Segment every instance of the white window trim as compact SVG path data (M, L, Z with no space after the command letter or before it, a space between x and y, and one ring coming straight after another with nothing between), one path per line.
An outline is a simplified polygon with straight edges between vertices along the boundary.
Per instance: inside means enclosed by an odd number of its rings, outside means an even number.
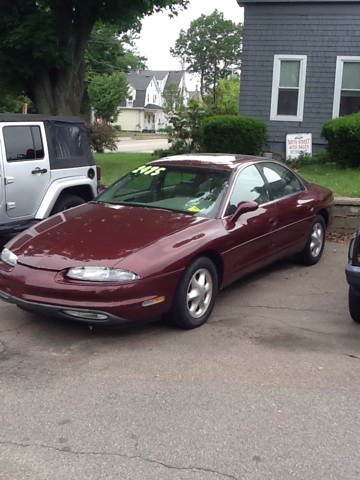
M360 56L337 56L336 66L335 81L334 90L333 111L332 118L336 118L339 117L340 108L341 90L342 81L343 73L343 67L345 62L360 62Z
M273 77L272 86L271 106L270 117L270 121L287 121L302 122L303 120L304 103L305 95L306 70L307 64L307 55L274 55ZM280 74L280 65L282 60L296 60L300 61L299 86L299 92L297 110L298 114L296 116L290 115L277 115Z

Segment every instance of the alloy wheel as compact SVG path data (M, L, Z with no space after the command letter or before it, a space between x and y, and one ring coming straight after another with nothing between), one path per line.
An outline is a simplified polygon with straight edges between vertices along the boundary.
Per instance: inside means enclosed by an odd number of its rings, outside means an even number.
M203 268L196 271L193 275L189 283L187 293L187 306L189 314L194 318L198 318L202 316L206 312L210 305L213 293L213 281L210 272L206 269Z
M310 249L311 254L313 257L317 257L320 253L322 249L324 240L324 233L323 226L319 223L315 223L312 230L311 234Z

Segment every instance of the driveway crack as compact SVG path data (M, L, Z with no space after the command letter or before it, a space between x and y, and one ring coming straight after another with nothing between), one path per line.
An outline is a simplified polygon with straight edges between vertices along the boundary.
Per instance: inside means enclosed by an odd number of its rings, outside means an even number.
M317 310L313 308L301 308L287 307L277 306L257 305L241 305L241 308L247 308L251 309L256 308L260 308L276 310L286 310L300 312L309 312L309 311L321 313L330 313L328 314L334 313L334 311L318 310ZM226 306L228 307L235 308L239 308L239 306L237 305L232 305L227 303Z
M194 471L205 472L219 475L225 478L236 480L240 480L238 477L209 468L193 466L183 467L179 467L157 460L145 457L139 454L135 455L132 455L117 453L89 451L77 451L71 450L65 447L61 448L42 444L34 444L17 442L7 441L0 441L0 445L8 445L26 448L31 447L57 451L58 452L77 456L86 455L108 456L125 458L131 460L139 459L149 463L156 464L168 469L180 471Z
M25 323L17 326L10 329L4 330L0 330L0 334L5 333L12 332L22 328L33 323L33 320L30 321Z

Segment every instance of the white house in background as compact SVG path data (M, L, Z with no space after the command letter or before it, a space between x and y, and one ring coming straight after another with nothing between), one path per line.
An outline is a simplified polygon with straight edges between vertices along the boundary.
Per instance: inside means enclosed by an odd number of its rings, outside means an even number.
M137 131L141 132L145 131L156 132L164 128L168 125L167 117L163 110L164 104L163 92L167 84L172 82L176 82L184 97L184 102L186 106L190 98L193 98L193 92L188 92L186 88L184 71L164 71L142 70L135 70L128 73L129 93L128 98L120 104L119 111L119 116L116 124L121 126L123 131Z

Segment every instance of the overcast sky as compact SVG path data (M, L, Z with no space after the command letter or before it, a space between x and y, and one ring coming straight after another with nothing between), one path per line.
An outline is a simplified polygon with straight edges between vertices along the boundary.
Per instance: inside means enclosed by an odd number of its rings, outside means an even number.
M140 54L148 58L147 67L152 70L180 70L180 65L179 60L171 56L169 52L170 47L174 47L181 29L187 30L192 20L199 18L202 14L209 15L216 9L224 13L224 17L236 23L243 22L243 9L239 7L237 0L190 0L188 9L179 13L177 17L170 19L166 12L157 13L143 20L142 25L141 38L137 43Z

